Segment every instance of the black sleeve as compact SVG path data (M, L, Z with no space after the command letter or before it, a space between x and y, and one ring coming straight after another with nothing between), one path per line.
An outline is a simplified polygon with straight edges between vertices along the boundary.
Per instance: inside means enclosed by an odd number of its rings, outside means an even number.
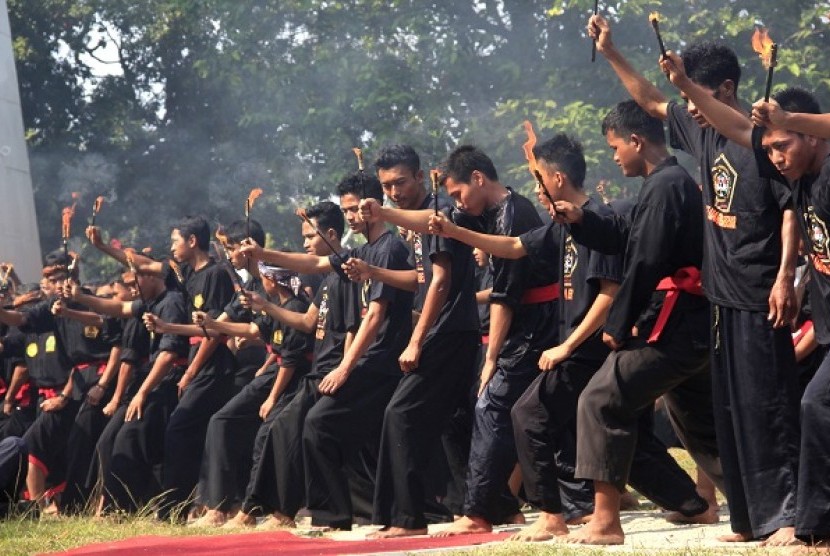
M549 224L539 227L524 233L519 236L521 242L527 253L528 259L535 260L545 256L550 256L551 251L558 252L558 239L554 233L555 227L554 222Z
M205 286L205 290L202 294L205 300L202 310L209 314L214 319L221 315L227 305L231 302L235 295L232 280L225 270L217 265L206 282Z
M168 323L187 324L189 321L183 298L179 296L172 296L168 294L159 306L157 314L159 318ZM182 356L186 355L189 350L189 341L188 337L171 334L163 334L158 345L158 351L170 351Z
M698 160L703 149L704 135L704 129L699 126L690 115L687 109L673 101L669 101L667 110L668 114L667 118L669 129L669 141L672 148L682 150Z
M395 239L390 239L381 249L372 249L370 253L371 260L366 260L371 264L380 268L386 268L392 270L410 270L412 267L408 263L408 250L402 241ZM376 279L370 286L367 300L367 304L373 301L385 300L393 303L401 290Z
M122 341L122 319L120 318L105 316L103 319L102 336L101 340L111 346L120 346Z
M311 336L290 327L285 327L282 346L280 352L282 360L282 366L287 367L298 367L308 361L307 354L311 352L312 346Z
M614 212L605 215L601 215L588 209L583 209L583 219L581 224L574 224L570 226L570 231L575 241L594 251L609 255L615 255L623 253L629 240L631 222L627 216L618 214Z
M341 266L342 262L346 261L350 258L357 258L364 260L363 250L360 247L355 249L342 251L338 254L333 254L328 257L332 270L345 280L350 280Z
M591 251L591 256L588 262L588 280L607 280L618 283L622 282L623 272L623 259L622 255L606 255L597 251Z
M55 318L51 311L51 307L55 300L55 297L51 297L21 310L26 315L26 324L21 329L22 332L27 333L41 334L47 332L55 331L57 326Z
M636 218L631 229L627 249L625 274L610 309L604 330L618 341L627 339L640 314L648 305L655 288L659 281L670 272L669 258L672 254L673 244L681 218L669 199L653 198L641 200ZM661 187L654 190L666 189Z
M134 364L148 357L149 341L149 334L146 329L141 318L133 317L126 320L122 328L121 355L120 361Z
M26 336L19 332L13 331L2 338L3 346L2 358L8 363L10 367L25 364L25 356Z

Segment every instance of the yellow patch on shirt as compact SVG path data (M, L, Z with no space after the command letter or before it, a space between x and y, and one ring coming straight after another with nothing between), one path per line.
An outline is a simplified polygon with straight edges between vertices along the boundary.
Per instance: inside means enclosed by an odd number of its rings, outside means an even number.
M193 299L193 304L196 309L201 309L204 303L204 298L202 294L197 294Z
M26 348L26 355L31 358L33 358L37 356L39 350L38 347L37 343L33 342L29 344L28 344Z
M278 329L274 331L272 339L272 343L275 345L281 345L283 340L283 334L282 330Z

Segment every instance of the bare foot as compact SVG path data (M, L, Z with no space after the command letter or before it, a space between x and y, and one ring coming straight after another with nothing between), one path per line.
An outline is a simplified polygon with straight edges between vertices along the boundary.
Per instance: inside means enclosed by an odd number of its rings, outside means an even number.
M584 525L590 522L594 514L588 514L578 517L572 518L566 521L567 526L575 526Z
M417 536L421 535L425 535L429 532L426 528L420 529L408 529L397 527L385 527L382 529L371 533L366 536L367 539L381 539L396 538Z
M256 518L250 515L240 511L231 519L221 526L221 529L229 530L231 529L250 528L256 526Z
M487 533L492 531L492 524L480 517L472 516L465 516L454 522L446 529L435 533L432 537L446 537L469 534Z
M563 536L568 534L568 529L563 518L562 514L555 514L544 512L540 512L539 518L528 527L516 533L507 539L508 541L529 542L540 542L549 540L556 536Z
M275 512L256 527L259 530L276 530L290 528L296 528L296 524L293 519L277 512Z
M507 517L503 522L497 523L499 525L521 525L526 523L525 517L523 513L519 512L519 513Z
M774 547L793 546L805 544L795 537L795 531L794 527L782 527L774 533L761 542L761 546L770 546Z
M679 512L670 512L665 517L666 521L675 524L714 524L719 522L718 510L717 506L710 505L707 510L698 514L691 516L686 516Z
M717 537L718 542L733 543L750 542L754 540L754 539L750 533L732 533L730 534L724 535Z
M228 517L226 513L218 510L208 510L205 514L189 524L188 527L199 528L208 528L221 527L228 521Z
M624 543L625 535L619 522L615 523L601 523L595 519L586 524L583 528L569 534L563 541L573 544L604 545L619 545Z

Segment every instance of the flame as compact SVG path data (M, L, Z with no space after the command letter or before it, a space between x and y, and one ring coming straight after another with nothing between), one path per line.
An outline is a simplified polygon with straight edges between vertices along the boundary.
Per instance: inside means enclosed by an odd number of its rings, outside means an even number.
M295 210L295 214L299 217L305 221L309 221L306 210L305 208L299 208L299 207Z
M80 197L80 193L78 192L72 192L71 195L72 200L78 200Z
M215 236L222 246L227 249L229 242L229 238L224 232L223 227L219 226L215 232Z
M752 47L755 52L759 54L764 66L768 68L775 65L775 60L774 51L776 47L775 43L769 35L767 29L763 27L757 27L752 37Z
M98 196L95 201L93 207L93 214L98 214L100 211L103 203L105 199L103 196Z
M361 149L356 147L352 149L352 150L356 157L358 162L358 170L360 171L364 171L364 162L363 153Z
M659 12L655 11L654 11L649 14L649 20L652 24L657 23L659 23L661 19Z
M537 142L537 138L533 129L531 122L526 120L523 123L524 128L527 135L528 139L523 145L525 156L528 162L528 168L531 174L535 178L538 171L538 166L533 150Z
M440 175L441 174L440 169L434 168L430 170L430 176L432 189L435 194L437 194L439 189Z
M71 220L74 215L75 209L75 204L71 205L73 206L64 207L62 211L62 239L68 239L70 235L71 225Z
M246 211L250 211L254 204L256 200L262 195L263 191L261 188L255 188L250 191L247 201L246 207Z

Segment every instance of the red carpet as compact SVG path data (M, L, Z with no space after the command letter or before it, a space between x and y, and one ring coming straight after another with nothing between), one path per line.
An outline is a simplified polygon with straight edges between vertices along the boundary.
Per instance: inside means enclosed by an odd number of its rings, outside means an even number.
M260 554L305 555L363 554L389 552L403 552L417 550L477 545L506 539L509 533L468 535L444 538L420 537L380 540L338 541L326 538L314 538L298 537L287 531L265 533L254 533L212 536L172 537L154 536L141 536L114 542L100 543L65 551L57 554L76 556L115 553L119 556L180 554L214 556L228 556L242 554L249 556Z

